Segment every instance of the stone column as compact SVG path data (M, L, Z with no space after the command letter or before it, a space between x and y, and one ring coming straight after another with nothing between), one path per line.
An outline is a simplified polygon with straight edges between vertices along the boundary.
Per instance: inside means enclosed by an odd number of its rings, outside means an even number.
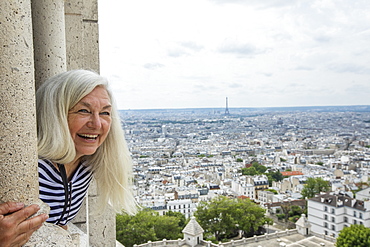
M34 51L35 73L36 89L47 79L50 77L60 73L66 71L66 48L65 29L64 6L64 0L34 0L32 3L32 15L33 29Z
M37 204L41 207L40 213L49 213L48 206L39 200L39 193L37 163L37 144L36 131L34 69L32 33L31 4L30 0L20 1L11 1L5 0L0 2L1 13L0 18L0 26L2 43L0 47L0 116L0 203L8 201L15 201L22 202L26 205ZM30 240L25 246L73 246L72 239L68 233L59 227L46 223L33 234Z
M0 2L1 15L0 16L0 25L2 33L0 37L1 41L0 50L0 115L0 202L8 201L10 200L23 202L27 204L33 203L38 200L39 190L38 183L37 160L37 147L34 88L32 27L30 1L9 1L5 0Z
M67 58L67 69L90 69L99 72L100 68L99 57L99 40L98 17L98 0L65 0L65 16L66 36ZM88 207L84 204L78 215L72 222L89 235L89 242L91 246L116 246L116 241L115 214L112 209L108 209L99 216L94 213L97 207L97 188L94 180L89 189L88 202Z
M90 69L99 72L100 67L99 58L99 40L98 17L98 0L65 0L65 20L66 32L67 54L67 70L76 69Z
M39 213L49 213L49 207L39 200L39 193L37 163L37 143L35 107L35 96L33 51L31 5L30 0L19 1L3 0L0 4L0 28L2 32L0 50L0 120L0 203L7 201L16 201L25 203L25 205L36 204L40 205L41 209ZM52 246L74 246L71 236L65 231L57 226L45 223L42 227L33 234L30 240L25 246L37 246L41 247Z

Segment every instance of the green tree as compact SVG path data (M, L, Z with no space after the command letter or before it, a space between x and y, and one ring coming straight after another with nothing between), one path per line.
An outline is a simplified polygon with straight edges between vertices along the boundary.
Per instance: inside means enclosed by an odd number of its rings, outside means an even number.
M189 220L189 218L187 221L185 215L179 212L175 212L170 210L171 211L166 212L165 215L168 216L176 217L179 221L179 226L181 229L181 230L185 227Z
M279 181L283 180L283 176L280 171L275 171L277 172L271 172L271 176L274 182L275 181Z
M169 239L173 239L173 240L177 239L182 238L182 228L179 227L179 220L177 217L167 216L160 216L155 219L153 226L155 233L156 236L156 240Z
M255 167L251 167L247 168L242 168L241 171L242 169L242 174L244 175L248 175L252 176L257 175L257 169L256 171Z
M269 186L272 186L272 181L281 181L283 178L283 176L280 171L275 171L275 172L270 170L267 174L266 172L267 178L268 176Z
M311 198L320 193L321 192L325 192L329 191L330 187L330 186L329 182L324 180L321 178L309 178L308 177L307 182L304 186L301 193L304 198Z
M339 247L354 247L352 246L361 247L366 247L370 246L370 228L366 228L365 226L361 225L351 225L350 227L346 227L341 230L336 240L336 246Z
M184 227L182 224L185 224L185 219L181 224L180 221L183 220L177 213L173 212L163 216L159 216L158 213L150 209L146 208L139 211L136 215L132 216L125 214L117 214L116 219L116 239L120 242L127 247L131 247L135 244L140 244L145 243L149 241L158 241L164 239L177 239L182 237L182 232L181 232Z
M135 216L131 216L126 214L117 214L116 219L116 239L125 246L131 247L135 244L145 243L150 240L155 242L156 238L155 232L153 227L154 225L154 218L156 213L150 210L143 210L138 212Z
M199 203L197 210L194 214L198 221L205 231L205 236L209 238L213 235L217 241L219 241L225 238L229 238L237 233L238 230L242 230L247 234L253 233L268 220L265 216L265 210L258 206L248 199L231 199L224 196L219 196L208 202L203 201Z
M259 163L255 161L251 163L253 164L252 165L256 170L258 174L262 174L268 169L264 166L259 164Z
M243 162L243 159L239 158L238 159L237 157L236 162Z
M231 211L237 225L237 230L242 230L246 236L253 236L257 231L259 227L264 225L266 221L267 222L271 221L265 217L265 210L248 199L237 199L232 206Z
M303 213L303 209L299 206L295 205L292 205L290 209L289 214L290 217L294 216L298 216L298 218L301 217L302 213Z
M222 234L226 234L233 231L235 228L235 223L230 223L230 218L228 212L229 207L230 199L224 196L220 196L213 199L209 202L201 201L198 206L197 210L194 214L197 219L199 224L202 226L206 233L213 234L217 240L222 240Z

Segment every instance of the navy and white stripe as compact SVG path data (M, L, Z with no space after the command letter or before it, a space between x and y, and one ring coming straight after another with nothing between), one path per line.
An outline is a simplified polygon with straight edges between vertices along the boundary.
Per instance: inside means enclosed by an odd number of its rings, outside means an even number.
M79 165L68 183L68 201L67 210L63 216L63 212L65 201L65 191L62 178L60 173L52 163L48 160L38 159L39 181L40 199L51 207L47 222L56 224L59 220L59 225L65 225L76 216L81 207L82 203L92 179L92 174L91 169L83 164L79 164Z

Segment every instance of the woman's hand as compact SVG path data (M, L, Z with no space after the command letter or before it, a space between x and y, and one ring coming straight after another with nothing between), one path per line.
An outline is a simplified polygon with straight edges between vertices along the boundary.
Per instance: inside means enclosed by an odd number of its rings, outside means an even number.
M37 205L31 205L24 208L24 203L7 202L0 204L0 247L6 247L21 246L27 242L31 236L33 232L40 228L45 221L48 217L45 213L32 218L28 219L31 215L33 215L41 208Z

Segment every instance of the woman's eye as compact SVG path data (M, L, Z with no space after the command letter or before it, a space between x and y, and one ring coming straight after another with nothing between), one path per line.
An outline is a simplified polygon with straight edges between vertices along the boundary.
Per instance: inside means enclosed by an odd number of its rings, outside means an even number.
M79 112L84 113L88 113L90 112L86 109L81 109L79 110L77 111Z
M99 114L104 115L110 116L110 112L102 112Z

